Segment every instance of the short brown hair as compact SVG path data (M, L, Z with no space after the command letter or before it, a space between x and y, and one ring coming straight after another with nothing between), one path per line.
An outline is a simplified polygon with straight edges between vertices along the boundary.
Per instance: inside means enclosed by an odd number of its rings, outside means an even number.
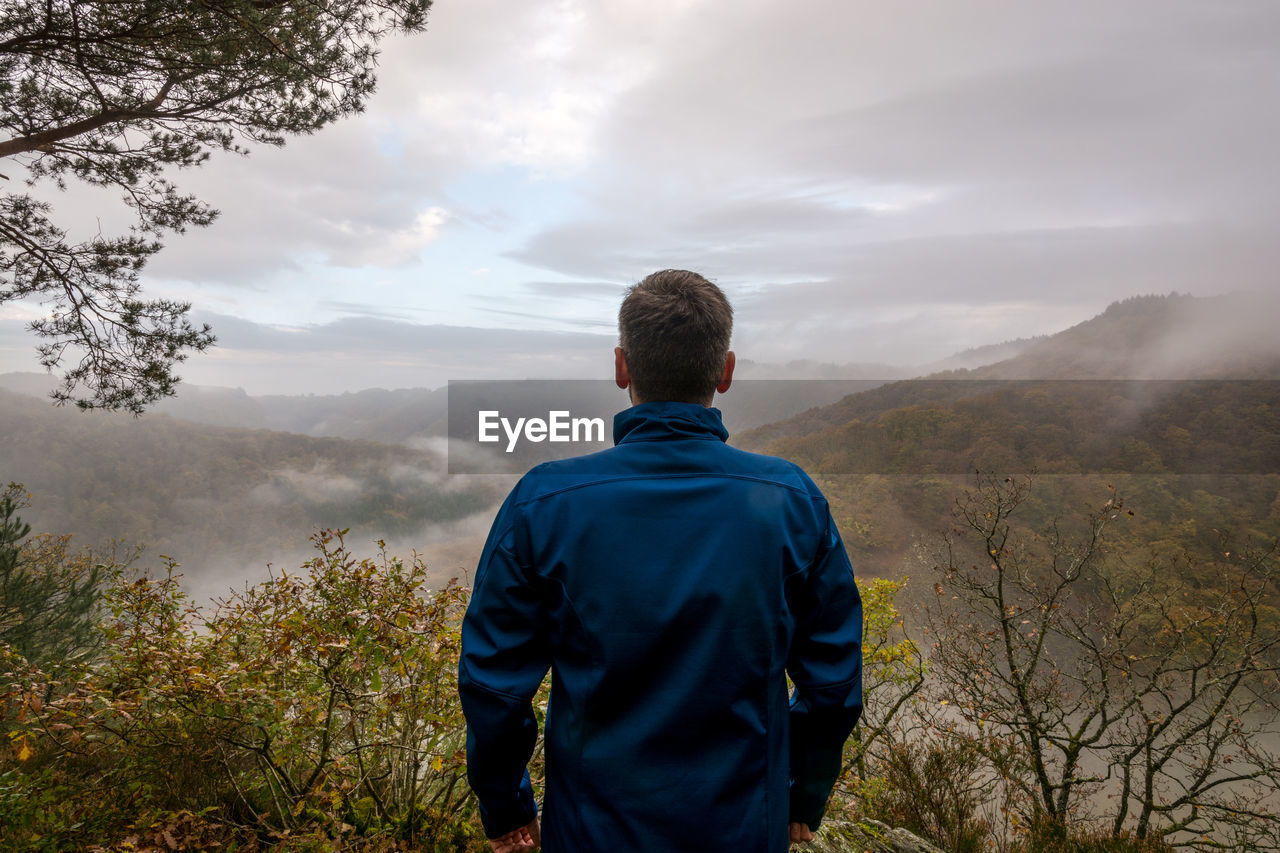
M690 271L669 269L653 273L631 288L624 299L619 312L620 341L637 401L674 401L706 404L712 399L725 367L732 328L732 308L721 289L701 275Z

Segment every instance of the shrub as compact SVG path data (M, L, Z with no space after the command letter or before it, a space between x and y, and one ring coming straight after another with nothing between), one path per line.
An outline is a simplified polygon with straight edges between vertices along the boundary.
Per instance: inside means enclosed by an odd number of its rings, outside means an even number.
M277 845L283 849L375 849L369 845L406 843L417 849L465 850L481 837L475 829L473 801L465 782L464 725L455 687L460 619L467 593L454 581L435 591L426 589L426 565L381 554L375 559L356 559L338 532L327 531L314 538L318 554L299 574L281 573L218 602L207 615L186 600L170 562L163 577L115 577L105 594L109 615L99 630L103 658L66 692L41 702L42 672L11 670L3 719L15 748L0 763L0 797L56 800L68 812L55 827L28 808L7 811L6 837L36 846L55 835L62 841L140 843L165 831L223 846ZM91 825L77 819L83 806L95 816Z

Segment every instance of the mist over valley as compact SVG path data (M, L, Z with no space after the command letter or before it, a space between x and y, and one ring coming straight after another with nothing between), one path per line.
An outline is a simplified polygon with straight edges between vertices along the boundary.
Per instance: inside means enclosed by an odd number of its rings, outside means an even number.
M1151 523L1195 525L1265 537L1280 533L1276 493L1280 451L1280 341L1265 332L1273 302L1258 296L1146 297L1115 303L1093 319L1056 334L968 351L912 380L910 368L801 362L777 366L745 360L736 386L718 399L735 444L801 462L826 489L860 572L880 578L917 574L918 549L947 527L955 499L978 471L1039 476L1077 484L1045 502L1045 514L1078 513L1103 481L1120 480L1138 498L1151 491L1143 516ZM517 453L502 475L448 475L447 389L377 389L334 395L252 396L239 389L188 386L141 418L52 407L47 400L49 377L19 373L0 376L0 470L34 494L28 516L39 531L73 534L85 546L113 539L145 547L144 565L164 554L179 561L188 584L203 596L265 576L267 565L294 567L310 555L309 537L321 527L350 528L353 543L384 541L396 553L422 552L440 580L471 573L490 519L507 488L530 462ZM578 408L608 415L626 405L625 394L606 382L570 383ZM512 383L525 397L508 404L545 409L538 383ZM1000 360L971 367L982 356Z

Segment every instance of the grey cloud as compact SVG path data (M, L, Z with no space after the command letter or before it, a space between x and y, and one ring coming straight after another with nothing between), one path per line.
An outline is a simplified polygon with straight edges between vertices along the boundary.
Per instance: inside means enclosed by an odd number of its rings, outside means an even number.
M270 326L230 316L204 314L195 319L210 322L219 337L218 346L208 353L192 357L181 369L184 379L195 384L243 386L251 394L286 393L335 393L366 388L440 387L451 379L518 378L600 378L610 375L615 336L573 332L553 332L418 324L377 317L349 317L328 323L297 327Z
M379 71L379 88L363 115L330 126L314 136L291 139L282 150L258 146L245 158L217 154L205 167L173 176L184 191L194 192L224 213L213 226L170 238L166 249L148 265L150 277L235 285L270 282L277 272L298 270L309 259L340 267L396 267L413 262L413 253L402 246L420 214L434 207L452 208L448 185L468 169L488 164L457 117L423 103L434 94L464 101L473 93L520 79L512 69L529 60L528 36L537 31L538 10L485 0L470 0L435 8L427 32L384 42ZM473 111L474 121L487 118Z
M986 0L905 8L880 2L735 2L522 4L469 0L439 6L427 34L387 45L379 93L366 116L241 161L225 158L178 178L226 213L215 226L174 239L148 269L151 275L260 288L305 263L392 265L412 259L391 249L424 210L443 206L442 241L464 226L514 232L528 224L509 211L470 207L449 195L457 177L511 163L503 106L522 110L530 93L593 94L597 78L624 69L625 89L607 93L585 136L587 168L575 177L577 213L566 220L551 212L507 257L578 280L528 282L493 312L563 327L611 325L612 312L585 317L654 268L698 268L725 286L738 303L739 337L759 358L812 357L918 363L966 346L1057 330L1133 293L1277 289L1280 169L1273 143L1280 130L1280 7L1272 2ZM397 308L340 306L365 317L291 331L218 317L221 350L187 363L188 374L253 363L259 380L282 387L320 353L335 382L353 382L362 363L388 385L496 362L542 367L563 350L571 362L612 346L612 333L572 337L389 323Z
M758 341L776 361L778 342L792 338L823 350L813 357L875 359L898 364L917 364L969 346L1058 331L1101 311L1110 302L1137 293L1264 291L1276 289L1273 271L1280 262L1280 248L1256 235L1188 226L1144 228L1070 229L913 239L864 247L849 257L846 273L829 270L830 277L810 282L760 288L739 297L738 312L743 327L759 329Z
M439 387L454 379L606 378L612 375L612 352L617 336L586 331L541 331L420 324L370 316L349 317L328 323L294 327L265 325L234 316L197 312L192 320L210 323L218 337L217 345L206 353L194 354L177 371L191 385L242 387L251 394L339 393L373 387L394 388ZM0 372L37 370L33 340L21 322L0 317Z
M410 321L413 314L418 313L423 309L411 306L385 306L373 304L331 300L325 300L318 303L317 307L346 315L353 315L403 321Z
M235 317L205 314L197 319L209 322L220 331L219 340L223 346L238 348L268 348L282 352L322 352L336 349L362 351L386 348L457 351L492 348L501 353L519 351L539 351L554 345L576 348L596 344L598 336L561 332L549 332L496 328L479 328L434 324L430 325L396 321L377 317L347 317L326 323L299 327L280 327L261 324Z
M782 313L903 303L923 299L978 304L1015 299L1053 303L1067 300L1101 309L1110 301L1128 294L1172 291L1210 293L1271 286L1280 256L1280 247L1264 233L1222 226L1183 224L1010 229L975 233L946 233L864 243L853 233L841 240L841 217L833 217L828 230L802 227L784 232L785 221L779 223L772 241L722 242L696 253L692 267L723 279L752 281L776 298L754 300L757 304ZM570 226L543 234L535 245L545 263L573 273L583 256L572 251L580 235ZM620 268L647 270L679 264L680 252L665 252L660 241L644 256L639 246L610 261ZM820 282L830 300L827 304L795 303L791 282ZM602 249L585 264L608 262Z
M149 264L148 273L153 277L236 284L268 281L279 270L297 270L308 257L339 266L399 266L412 259L393 245L397 235L413 228L417 217L437 205L444 194L437 181L414 167L405 157L384 154L367 125L350 124L328 129L324 134L293 141L283 150L261 149L246 158L228 161L181 176L181 186L218 208L223 214L212 226L169 239L165 250ZM371 252L383 252L383 258L369 257Z
M1051 215L1066 203L1059 215L1128 215L1229 216L1246 215L1276 187L1272 147L1266 142L1280 127L1274 113L1260 108L1261 93L1250 91L1260 79L1280 79L1280 55L1249 63L1191 54L1176 64L1129 56L1086 57L1051 67L1040 66L951 82L895 100L797 123L788 154L795 163L832 176L863 175L873 180L927 183L970 189L970 211L988 189L1006 196L1016 187L1024 207Z
M592 282L556 282L540 281L523 283L523 287L537 296L561 299L578 299L583 298L594 299L621 300L628 284Z
M600 330L606 329L612 330L617 327L611 316L606 316L599 318L585 318L565 317L529 311L519 311L490 308L480 309L489 314L526 319L531 319L579 329Z
M763 1L701 6L657 73L620 98L601 134L612 157L590 176L590 216L549 224L511 255L520 261L568 275L630 279L662 266L690 266L721 280L738 298L742 337L782 353L793 334L837 360L873 358L919 364L914 355L1056 330L1130 294L1174 291L1204 294L1277 287L1280 168L1273 141L1280 132L1280 50L1280 6L1263 2L1220 4L1163 0L1137 3L991 2L933 5L909 15L897 6L868 2L794 4L784 13Z

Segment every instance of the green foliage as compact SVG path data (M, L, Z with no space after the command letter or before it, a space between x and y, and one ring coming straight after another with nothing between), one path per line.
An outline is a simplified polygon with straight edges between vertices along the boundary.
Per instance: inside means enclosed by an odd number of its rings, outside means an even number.
M1241 481L1231 495L1181 488L1159 479L1127 481L1167 507L1131 517L1116 493L1090 518L1043 521L1081 493L1078 482L1053 481L1034 490L1012 480L984 480L961 505L933 590L936 617L922 637L935 645L929 660L900 613L906 582L863 579L866 713L849 745L832 816L851 803L855 813L909 828L948 850L1002 849L1158 853L1170 847L1272 849L1276 769L1264 736L1274 734L1280 667L1280 565L1275 551L1237 548L1180 513L1231 520L1231 498L1271 508L1271 485ZM153 579L110 574L105 620L92 635L103 656L73 679L56 680L8 648L0 647L0 836L19 849L58 850L101 844L105 849L484 850L462 768L463 725L455 694L457 627L466 594L453 583L429 593L422 561L352 556L338 532L317 538L317 556L299 573L282 573L203 612L184 597L173 569ZM873 499L894 499L894 485L880 482Z
M198 166L215 150L244 152L243 141L282 146L287 136L311 133L362 108L374 86L378 44L389 32L422 30L431 0L205 0L199 3L144 0L52 0L40 3L4 3L0 13L0 157L14 157L32 185L46 180L61 189L68 177L117 190L137 218L131 234L76 243L51 219L51 206L19 192L0 195L0 302L34 297L51 306L51 313L30 327L46 341L38 350L42 365L58 368L70 349L82 355L66 372L58 400L76 399L77 406L140 411L174 390L174 364L214 343L209 327L190 323L185 302L141 299L138 275L166 232L210 224L217 213L193 196L180 193L167 176L172 169Z
M876 765L879 775L874 794L864 800L864 813L891 826L901 826L953 853L975 853L986 850L992 829L981 817L982 808L995 785L986 773L986 753L973 740L947 732L939 736L926 736L893 742L882 754Z
M928 660L908 634L896 602L907 583L874 578L861 584L864 608L864 714L846 746L844 769L836 788L837 799L847 802L849 816L874 818L891 826L903 827L954 853L985 850L995 831L988 806L1000 788L998 775L990 772L992 758L1002 745L984 733L974 737L958 731L937 715L923 694L930 677ZM1017 760L1004 745L1005 763Z
M926 663L916 644L906 634L902 618L895 601L907 582L884 579L870 579L860 590L864 607L863 655L864 663L864 677L871 682L870 694L875 702L878 690L891 686L909 691L922 681L927 671Z
M768 451L802 463L807 470L830 473L918 475L971 472L976 463L987 470L1072 474L1091 472L1246 474L1280 472L1280 383L1273 381L964 381L910 380L859 394L826 409L819 425L796 418L796 434L780 437L767 445ZM746 435L743 444L751 447L753 435ZM766 436L777 427L760 431Z
M474 804L465 782L464 725L456 692L458 631L466 595L456 582L428 591L425 564L382 555L360 560L348 551L341 532L316 536L317 554L301 574L282 573L221 601L207 616L185 599L171 562L164 577L117 577L105 593L110 615L101 628L103 659L64 694L43 701L41 673L12 671L0 722L8 726L11 756L0 760L0 798L8 798L0 832L24 843L111 842L180 835L223 849L234 842L244 849L389 849L401 840L417 850L464 850L481 838L474 826Z
M921 630L929 657L919 662L910 639L918 635L897 617L903 585L865 578L867 718L849 744L837 801L850 803L851 813L906 827L945 849L1156 851L1171 849L1273 850L1280 826L1280 764L1271 750L1280 732L1280 555L1265 534L1275 492L1275 477L1121 476L1115 482L1141 499L1123 502L1113 487L1096 513L1063 517L1062 507L1080 504L1099 484L1086 478L1046 477L1036 482L983 477L961 496L941 548L927 556L933 569ZM852 510L882 538L919 493L911 483L875 476L828 483L839 520ZM1233 544L1227 526L1244 529Z
M425 565L383 556L379 563L352 558L338 533L317 537L320 555L308 565L308 579L283 574L233 597L207 622L208 640L197 643L197 666L205 673L226 673L220 682L195 674L191 685L212 703L205 712L214 737L253 759L256 770L242 786L241 806L261 820L270 812L270 819L293 829L298 811L313 808L410 838L437 833L466 807L461 716L453 683L457 657L457 621L465 601L460 588L454 585L424 597Z
M100 596L100 584L104 567L95 563L91 554L70 552L69 537L42 536L29 539L30 527L17 516L17 511L26 506L29 497L21 485L12 483L0 495L0 645L7 645L31 665L50 673L63 674L94 648L96 640L93 629Z
M882 752L899 738L899 717L911 708L927 676L927 664L921 651L907 635L895 602L905 583L883 579L874 579L862 584L863 615L864 711L846 747L840 789L847 795L858 797L874 775L874 769L884 756Z

